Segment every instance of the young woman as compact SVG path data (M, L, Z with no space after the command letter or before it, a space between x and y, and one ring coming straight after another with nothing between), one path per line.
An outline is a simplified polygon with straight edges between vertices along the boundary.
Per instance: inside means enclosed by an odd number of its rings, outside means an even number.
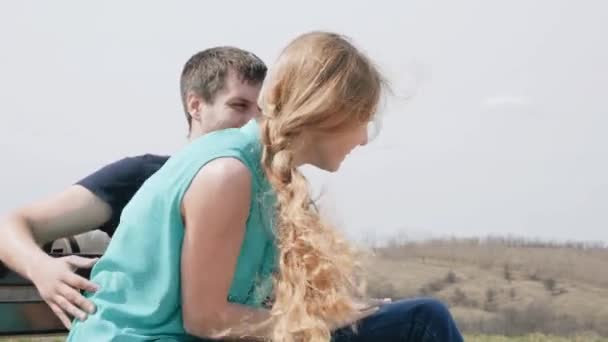
M366 302L359 298L355 258L346 241L320 217L311 204L306 180L297 167L307 163L333 173L354 148L367 143L367 124L373 120L384 86L383 78L371 62L343 36L325 32L312 32L297 37L282 52L263 88L260 103L263 114L239 129L228 129L208 134L194 141L175 155L145 183L123 212L120 224L105 254L92 269L92 281L100 286L100 290L88 295L98 309L83 322L75 321L68 341L94 341L195 340L216 338L288 341L462 341L446 308L434 300L400 301L392 303ZM188 103L189 112L207 104L193 98ZM359 323L356 334L349 327L350 323Z

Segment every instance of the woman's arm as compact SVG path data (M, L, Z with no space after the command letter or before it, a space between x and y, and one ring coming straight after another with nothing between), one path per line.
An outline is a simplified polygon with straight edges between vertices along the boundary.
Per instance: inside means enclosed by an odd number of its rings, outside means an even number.
M227 332L226 338L253 338L267 336L266 328L260 328L254 331L252 326L260 323L269 318L269 311L265 309L257 309L228 302L227 299L244 236L247 218L249 213L251 190L251 175L247 167L235 158L220 158L209 163L199 171L186 193L182 205L182 212L186 228L182 251L181 269L182 287L182 306L185 329L190 334L205 338L213 337L217 334Z

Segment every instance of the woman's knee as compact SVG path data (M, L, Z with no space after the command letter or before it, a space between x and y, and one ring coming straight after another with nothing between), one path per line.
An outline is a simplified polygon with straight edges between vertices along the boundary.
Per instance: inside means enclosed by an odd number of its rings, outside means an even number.
M381 325L387 329L389 325L398 329L400 336L416 336L418 341L462 341L462 337L458 330L456 323L449 311L448 306L438 299L422 297L414 299L405 299L394 302L381 309L380 314L376 317L382 322Z
M424 316L428 320L439 322L450 322L453 320L448 308L446 304L439 300L434 298L422 298L417 300L416 310L420 316Z

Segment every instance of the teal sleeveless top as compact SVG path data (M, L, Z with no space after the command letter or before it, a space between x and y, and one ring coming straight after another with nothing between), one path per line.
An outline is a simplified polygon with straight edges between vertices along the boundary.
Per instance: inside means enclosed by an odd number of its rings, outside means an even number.
M264 300L272 292L271 277L276 265L276 246L272 232L275 197L260 165L261 148L257 121L252 120L243 127L212 132L193 141L168 160L164 166L145 182L123 211L119 225L106 251L92 269L91 280L100 286L98 292L85 294L96 305L97 310L84 321L75 320L67 340L76 342L89 341L186 341L198 340L184 331L181 304L180 267L181 249L184 233L184 226L181 214L182 199L192 180L205 164L217 158L229 157L238 159L248 167L252 176L250 210L246 224L245 233L227 301L260 308Z

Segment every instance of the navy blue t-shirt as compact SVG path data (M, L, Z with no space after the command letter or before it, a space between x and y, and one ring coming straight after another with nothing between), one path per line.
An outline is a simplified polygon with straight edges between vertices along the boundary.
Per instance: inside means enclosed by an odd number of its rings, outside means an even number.
M137 156L124 158L101 168L95 172L76 183L84 187L108 204L111 208L111 218L102 226L97 228L107 233L111 237L114 233L119 222L121 214L124 208L147 179L163 166L170 157L148 154Z

